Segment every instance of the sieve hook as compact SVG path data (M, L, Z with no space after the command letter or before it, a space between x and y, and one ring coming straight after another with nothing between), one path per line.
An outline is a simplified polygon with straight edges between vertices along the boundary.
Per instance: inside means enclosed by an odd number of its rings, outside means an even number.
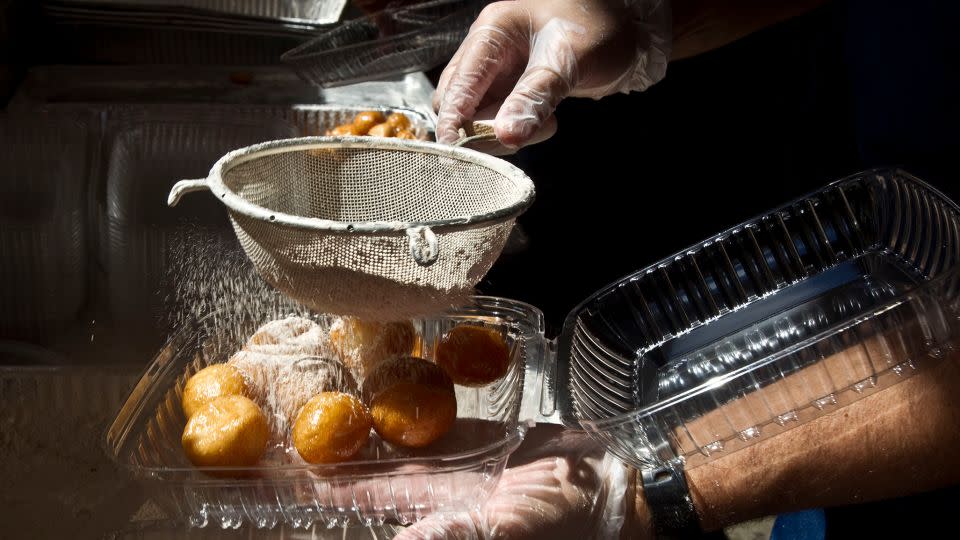
M184 180L178 181L172 188L168 196L168 206L176 206L182 196L187 193L198 191L206 189L210 189L206 178L202 179Z
M410 253L412 257L419 265L424 267L432 265L437 259L439 254L438 245L438 240L436 235L428 226L417 226L406 230L409 240Z

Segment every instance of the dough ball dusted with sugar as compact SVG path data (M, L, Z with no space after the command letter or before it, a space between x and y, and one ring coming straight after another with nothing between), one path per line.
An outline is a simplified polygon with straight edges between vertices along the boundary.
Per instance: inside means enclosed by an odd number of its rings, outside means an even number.
M274 387L274 400L278 414L292 425L301 408L316 395L327 392L336 392L354 395L358 395L358 384L348 369L338 360L321 357L302 357L280 368Z
M330 346L343 363L348 366L361 381L380 363L391 358L411 354L416 344L416 332L412 322L406 321L385 323L381 322L364 321L350 317L344 317L337 320L331 327L329 335Z
M237 352L228 360L227 364L239 370L244 376L248 383L249 396L262 407L268 407L275 383L282 368L296 361L298 357L291 355L273 355L242 350Z
M289 317L284 319L276 320L267 323L260 327L250 338L244 347L246 351L265 354L302 356L321 355L325 352L328 345L328 340L326 335L318 324L310 319L299 317Z

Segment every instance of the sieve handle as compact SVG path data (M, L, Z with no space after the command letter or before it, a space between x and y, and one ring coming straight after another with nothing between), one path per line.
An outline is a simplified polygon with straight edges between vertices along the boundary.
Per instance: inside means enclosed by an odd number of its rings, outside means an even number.
M409 240L410 253L412 257L419 265L424 267L432 265L437 259L439 254L437 236L429 227L423 226L419 226L410 228L406 230Z
M484 141L495 140L496 136L494 130L494 125L492 121L475 121L459 129L460 139L452 144L456 147L461 147L472 142L479 141Z
M168 196L168 206L176 206L182 196L187 193L203 190L209 190L210 189L206 178L202 179L182 180L177 182L172 188Z

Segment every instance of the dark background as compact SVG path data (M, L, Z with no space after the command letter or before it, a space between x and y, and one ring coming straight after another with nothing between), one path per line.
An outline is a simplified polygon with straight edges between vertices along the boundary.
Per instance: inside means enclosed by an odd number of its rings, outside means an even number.
M537 182L538 199L520 221L529 241L524 251L503 256L480 287L481 292L524 300L545 310L550 334L555 335L568 311L602 286L751 217L818 188L828 182L870 167L900 166L935 185L955 199L960 198L955 158L960 152L960 47L957 42L960 2L924 0L837 0L811 13L696 58L671 64L666 79L643 94L613 96L602 101L568 100L557 111L560 130L552 140L523 151L513 159ZM0 0L0 100L9 96L29 65L72 62L109 52L113 57L125 51L105 51L86 33L41 25L39 1ZM958 488L915 497L828 511L828 538L925 537L952 526ZM139 60L137 49L128 50L130 60ZM274 50L263 50L263 57L275 59ZM289 45L276 43L277 52Z
M524 300L545 310L550 333L555 335L567 313L598 288L751 217L857 171L881 166L900 166L958 199L957 157L960 153L960 116L958 112L960 53L956 36L960 3L922 0L913 2L851 0L831 3L807 15L763 31L721 49L670 65L666 79L644 94L614 96L600 101L568 100L558 109L559 132L551 141L523 150L514 160L536 181L537 203L519 220L530 241L525 252L502 256L481 287L483 292ZM827 511L828 538L924 537L953 524L950 513L960 496L960 490L954 489L916 497Z

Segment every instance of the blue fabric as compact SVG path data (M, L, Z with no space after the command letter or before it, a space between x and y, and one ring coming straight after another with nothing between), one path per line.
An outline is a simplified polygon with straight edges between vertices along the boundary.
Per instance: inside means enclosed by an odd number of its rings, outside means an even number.
M771 535L771 540L824 540L826 535L826 519L823 510L816 509L780 515L776 519Z

